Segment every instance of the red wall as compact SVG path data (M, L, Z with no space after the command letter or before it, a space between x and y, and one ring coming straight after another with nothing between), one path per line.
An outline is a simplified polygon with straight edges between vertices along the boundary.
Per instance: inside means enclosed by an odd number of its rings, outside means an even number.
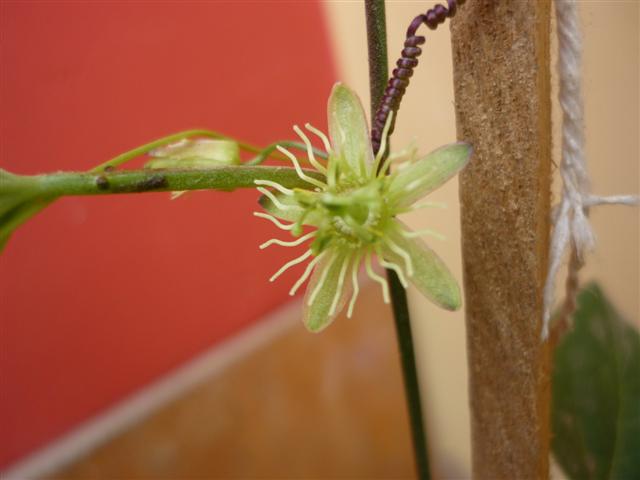
M280 233L269 223L252 216L258 195L251 190L227 194L203 191L170 202L166 193L62 199L17 231L0 258L0 468L43 445L198 353L244 328L285 300L288 288L300 272L290 273L272 285L267 277L296 252L278 247L260 253L257 244ZM321 11L317 2L219 3L35 3L3 1L0 5L0 83L0 167L19 174L61 170L85 170L121 152L168 133L194 127L210 127L258 144L293 136L290 125L310 121L325 129L325 102L335 77Z

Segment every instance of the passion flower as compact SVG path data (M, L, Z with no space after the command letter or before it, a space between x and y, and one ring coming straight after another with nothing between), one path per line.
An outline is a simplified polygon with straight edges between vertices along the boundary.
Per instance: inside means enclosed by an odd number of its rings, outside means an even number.
M262 244L260 249L272 245L297 246L310 241L308 250L302 255L288 262L270 278L272 282L286 270L312 257L302 275L289 291L292 296L311 275L304 300L304 323L310 331L317 332L328 326L348 301L347 316L351 317L359 290L358 273L362 263L369 277L381 285L384 302L388 303L390 295L387 280L372 268L373 257L383 267L394 270L405 288L411 283L434 303L448 310L457 310L461 304L460 290L456 281L442 260L419 237L429 232L413 232L395 216L429 205L414 202L444 183L466 165L472 150L466 143L453 143L420 158L413 154L401 157L404 161L402 167L388 174L392 160L399 160L391 154L382 164L390 120L385 128L379 153L374 156L364 111L358 96L345 85L338 83L333 88L328 103L329 140L322 132L307 124L306 129L320 138L326 150L328 159L325 165L314 157L310 139L295 125L294 130L306 145L309 164L323 176L324 180L305 174L294 154L281 147L277 148L291 160L300 178L309 183L310 189L289 189L269 180L257 180L258 190L264 195L259 202L268 213L255 212L256 216L270 220L280 229L290 232L297 239L290 241L272 239ZM305 233L304 226L313 227L312 231Z

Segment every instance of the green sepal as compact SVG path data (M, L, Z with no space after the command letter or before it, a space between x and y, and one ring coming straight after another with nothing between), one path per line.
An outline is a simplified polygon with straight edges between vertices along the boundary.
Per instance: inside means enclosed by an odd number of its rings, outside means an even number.
M391 240L411 257L414 273L408 279L423 295L442 308L449 310L458 310L462 304L460 288L455 278L440 257L419 238L406 238L400 233L399 228L389 234ZM403 257L392 251L388 246L383 246L383 257L405 268L405 261ZM398 226L404 230L409 231L407 226L396 220Z
M466 143L458 142L441 147L418 160L398 172L394 172L389 186L388 195L398 208L407 207L443 184L463 168L468 162L472 153L472 147Z
M302 225L308 225L317 226L320 219L319 214L311 209L305 208L300 205L300 201L297 193L293 196L281 194L277 192L272 192L278 201L287 208L283 209L278 207L268 196L262 195L259 199L259 204L270 214L280 219Z
M349 250L343 249L339 250L327 250L324 257L320 259L313 272L305 293L304 302L303 322L308 330L315 333L324 329L331 323L342 309L351 291L351 282L349 281L352 255ZM346 268L342 287L340 289L337 305L334 314L330 315L331 306L339 286L340 274L343 268ZM307 303L321 280L323 280L322 284L311 305Z
M371 177L374 159L370 139L368 126L363 107L357 94L342 83L336 83L333 88L328 103L328 115L329 131L333 151L329 159L329 179L335 179L339 176L364 179Z

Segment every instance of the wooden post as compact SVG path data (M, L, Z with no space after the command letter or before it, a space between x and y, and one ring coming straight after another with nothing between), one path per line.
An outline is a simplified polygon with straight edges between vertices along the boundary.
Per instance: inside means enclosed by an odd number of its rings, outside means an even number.
M542 309L542 291L548 257L551 145L549 44L550 0L507 1L471 0L461 7L451 25L458 138L473 144L474 155L468 167L460 176L460 194L462 209L462 241L471 403L474 478L535 479L548 478L549 427L549 347L540 340Z

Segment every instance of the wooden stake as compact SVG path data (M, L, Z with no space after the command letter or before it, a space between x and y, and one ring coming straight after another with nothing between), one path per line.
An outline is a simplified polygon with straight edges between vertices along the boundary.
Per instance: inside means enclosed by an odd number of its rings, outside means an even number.
M462 240L469 363L474 478L537 479L548 478L549 429L549 347L541 342L542 290L548 259L551 145L549 46L550 0L513 1L473 0L462 6L451 25L458 138L474 145L474 157L460 177L460 193L462 209Z

